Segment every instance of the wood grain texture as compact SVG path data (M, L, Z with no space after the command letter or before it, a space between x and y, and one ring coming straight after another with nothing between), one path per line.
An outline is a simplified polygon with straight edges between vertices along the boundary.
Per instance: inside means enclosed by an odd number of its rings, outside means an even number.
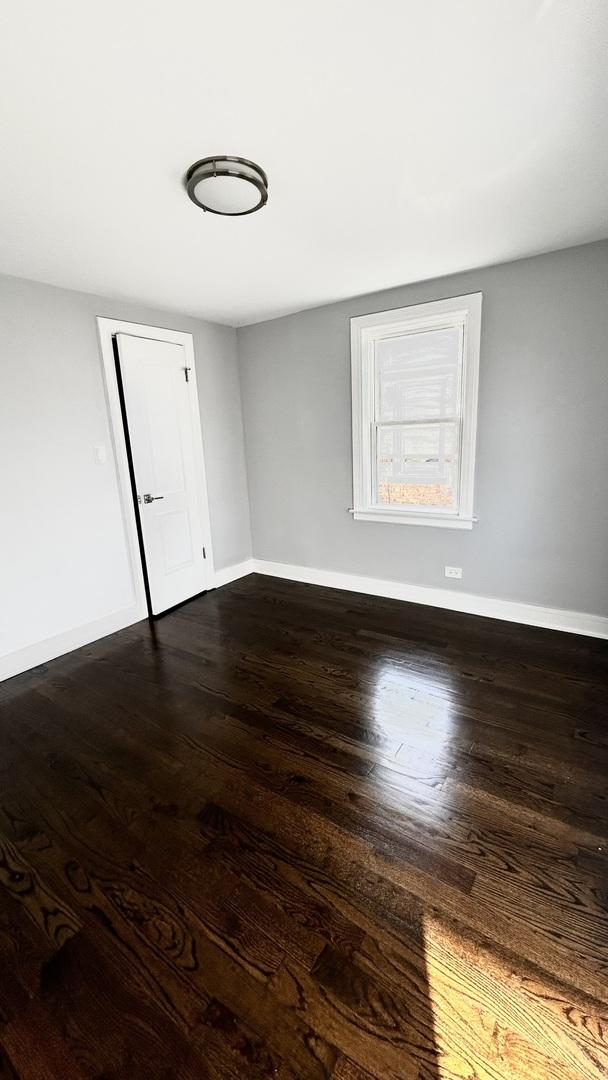
M0 696L0 1076L12 1080L139 1080L264 1080L598 1080L608 1074L608 646L603 642L251 575L186 605L153 625L143 623L2 684Z

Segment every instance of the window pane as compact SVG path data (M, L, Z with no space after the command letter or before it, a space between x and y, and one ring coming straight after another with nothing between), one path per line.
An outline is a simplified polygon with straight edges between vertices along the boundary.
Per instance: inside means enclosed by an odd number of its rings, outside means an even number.
M389 507L399 507L410 506L453 510L457 508L458 489L458 425L454 423L441 423L430 425L405 425L377 426L377 504Z
M376 419L381 421L438 419L458 415L460 394L461 332L459 326L443 329L414 333L378 341L376 347L377 396Z

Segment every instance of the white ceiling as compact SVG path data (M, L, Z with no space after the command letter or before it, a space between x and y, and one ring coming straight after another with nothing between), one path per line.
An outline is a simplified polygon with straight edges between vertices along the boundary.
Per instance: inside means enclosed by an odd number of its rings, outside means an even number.
M0 271L110 296L134 300L238 325L356 294L608 236L608 3L604 0L278 0L98 0L29 0L6 5L0 47L0 90L5 109L0 176ZM250 217L227 219L203 213L189 201L181 185L184 171L195 159L215 153L237 154L258 161L270 176L268 207Z

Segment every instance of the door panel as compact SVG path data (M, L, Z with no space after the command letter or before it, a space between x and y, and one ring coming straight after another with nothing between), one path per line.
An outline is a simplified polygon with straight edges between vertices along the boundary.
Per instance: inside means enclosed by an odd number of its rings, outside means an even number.
M196 384L192 378L187 382L185 351L183 345L123 334L116 334L145 555L152 610L156 615L207 588L206 566L203 551L205 543L201 513L200 464L196 458L196 447L201 441L194 438L193 424L198 422L198 408L192 408L191 394L196 395Z

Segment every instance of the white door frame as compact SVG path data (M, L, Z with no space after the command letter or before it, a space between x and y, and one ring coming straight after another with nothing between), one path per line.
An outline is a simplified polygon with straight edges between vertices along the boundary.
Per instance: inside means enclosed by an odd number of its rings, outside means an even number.
M182 345L185 351L186 365L190 368L189 379L193 392L189 395L196 455L199 464L197 470L197 485L202 524L205 537L208 588L212 588L215 577L211 532L211 525L200 415L193 340L190 333L98 316L97 321L107 403L122 513L137 601L137 620L148 618L148 612L143 569L131 483L126 442L116 372L113 337L119 333Z

